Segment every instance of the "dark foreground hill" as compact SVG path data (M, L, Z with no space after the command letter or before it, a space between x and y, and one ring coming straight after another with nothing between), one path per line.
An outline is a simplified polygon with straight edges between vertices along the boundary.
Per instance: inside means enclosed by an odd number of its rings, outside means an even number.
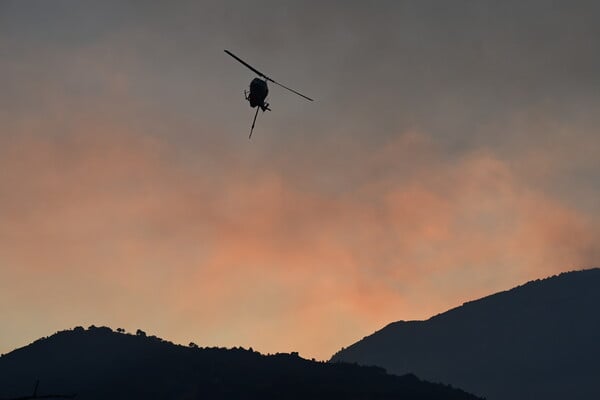
M50 393L68 394L77 393L77 399L315 399L441 399L469 400L477 398L452 387L420 381L413 375L399 376L387 375L383 369L346 364L333 364L302 359L296 353L265 356L251 350L187 347L175 345L155 337L148 337L140 331L137 335L117 333L108 328L89 328L61 332L0 357L0 398L5 398L31 395L36 378L41 380L38 395Z
M526 399L600 399L600 275L600 268L567 273L546 279L534 281L513 289L470 302L425 321L395 322L334 355L332 361L356 362L360 364L383 366L389 373L402 374L410 372L429 381L449 383L492 400L507 399L515 400Z

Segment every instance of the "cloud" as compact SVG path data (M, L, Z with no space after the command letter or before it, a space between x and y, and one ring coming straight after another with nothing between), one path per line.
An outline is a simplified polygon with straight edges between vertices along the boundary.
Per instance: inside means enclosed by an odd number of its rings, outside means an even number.
M222 166L218 175L202 173L201 163L182 163L168 143L116 125L101 133L84 133L83 127L58 138L25 137L4 143L0 156L3 225L0 229L4 297L14 298L21 305L10 313L38 313L41 305L53 311L44 317L58 328L84 320L129 326L135 323L175 340L232 346L242 344L266 351L300 350L304 354L325 358L340 346L392 320L425 317L466 300L535 278L593 263L597 254L598 222L529 186L504 162L488 151L476 151L458 158L445 157L427 135L409 132L371 153L344 191L325 191L319 183L319 167L301 164L306 181L298 183L272 165L245 160ZM199 159L208 160L212 155L201 153Z
M64 4L34 8L5 7L1 27L3 85L0 112L0 315L11 321L0 339L0 348L4 351L60 328L91 323L142 329L184 343L251 346L262 351L297 351L326 359L332 352L393 320L423 318L468 300L564 270L596 265L599 255L597 119L597 28L594 7L483 4L441 7L393 2L365 10L362 6L316 5L262 7L188 3L144 8L106 2L96 10ZM249 73L223 54L222 48L243 49L242 54L283 82L318 99L309 105L273 90L274 113L261 121L252 143L245 140L250 111L244 102L233 100L247 83Z

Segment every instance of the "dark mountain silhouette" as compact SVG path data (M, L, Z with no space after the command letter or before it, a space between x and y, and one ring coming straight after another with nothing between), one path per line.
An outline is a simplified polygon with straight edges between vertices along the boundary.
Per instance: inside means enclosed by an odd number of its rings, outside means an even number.
M0 398L12 398L30 395L34 382L40 378L40 393L77 393L77 399L354 399L439 399L472 400L476 397L448 386L421 381L413 375L397 376L386 374L382 368L311 361L300 358L297 353L265 356L251 350L240 349L200 348L191 342L189 347L172 344L138 330L137 335L125 334L120 328L117 333L106 327L84 329L79 327L68 331L63 331L0 357Z
M513 289L470 302L424 321L395 322L334 355L332 361L343 361L385 367L389 373L401 374L412 373L426 380L451 384L492 400L503 399L600 399L600 290L600 269L595 269L566 273L542 280L533 281Z

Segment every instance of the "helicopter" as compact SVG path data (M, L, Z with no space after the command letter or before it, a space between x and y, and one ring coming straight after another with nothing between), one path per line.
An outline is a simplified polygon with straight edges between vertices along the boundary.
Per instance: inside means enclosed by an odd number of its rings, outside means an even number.
M250 83L249 92L245 90L244 93L245 98L249 103L252 108L256 108L256 112L252 124L250 132L249 139L251 138L259 110L266 111L271 111L269 103L265 102L265 100L269 92L267 84L267 80L286 89L310 101L314 101L314 100L282 84L277 82L254 68L228 50L223 51L232 57L258 75L258 77L253 79Z

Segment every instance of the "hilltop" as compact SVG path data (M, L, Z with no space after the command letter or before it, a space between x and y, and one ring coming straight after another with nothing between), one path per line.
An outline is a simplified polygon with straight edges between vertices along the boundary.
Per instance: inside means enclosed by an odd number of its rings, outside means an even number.
M424 321L401 321L395 322L335 354L330 360L380 366L395 374L413 373L428 381L449 383L492 400L501 399L534 399L600 398L600 386L596 383L600 372L600 309L600 268L560 274L546 279L533 281L512 289L470 302Z
M0 398L30 395L36 378L41 380L39 393L77 393L77 399L284 399L374 399L473 400L477 397L447 386L425 382L412 375L396 376L386 374L382 368L311 361L299 357L297 353L268 355L262 355L250 349L201 348L193 344L186 346L177 345L139 331L135 335L92 326L88 330L79 327L72 330L62 331L0 357Z

